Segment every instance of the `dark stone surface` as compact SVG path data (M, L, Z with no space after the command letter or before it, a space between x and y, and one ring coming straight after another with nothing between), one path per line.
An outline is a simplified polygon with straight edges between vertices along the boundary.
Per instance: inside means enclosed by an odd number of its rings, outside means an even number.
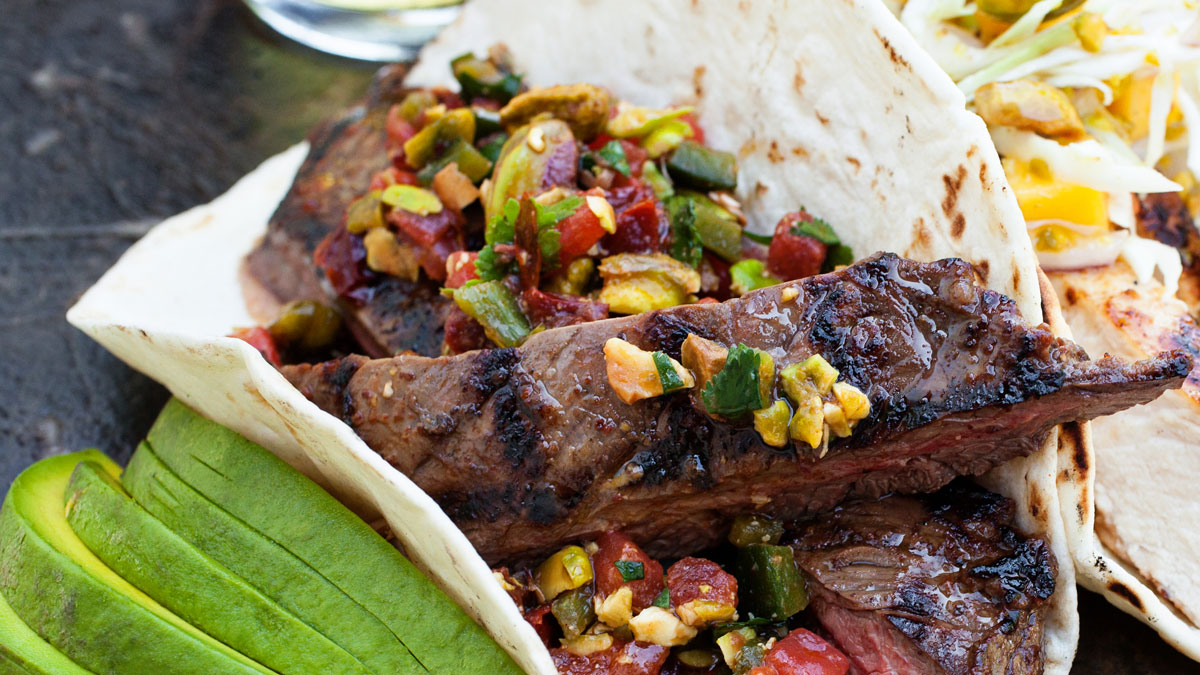
M257 27L238 3L173 0L113 0L105 3L58 0L5 0L0 25L0 272L0 377L7 384L0 392L0 487L6 487L21 469L43 456L96 446L124 462L166 398L164 389L132 371L64 321L65 310L149 227L165 216L212 199L264 159L299 140L313 123L361 95L373 68L328 58L284 43ZM1197 673L1197 666L1171 650L1148 629L1116 611L1095 594L1081 592L1082 637L1075 673Z

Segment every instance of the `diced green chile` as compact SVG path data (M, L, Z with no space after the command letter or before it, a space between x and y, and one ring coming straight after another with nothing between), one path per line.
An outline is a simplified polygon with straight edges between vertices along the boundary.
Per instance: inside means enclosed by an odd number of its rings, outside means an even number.
M735 547L742 548L754 544L777 544L783 533L783 526L782 522L762 515L752 514L739 516L734 520L728 539Z
M733 154L711 149L693 141L685 140L668 156L667 167L674 181L701 190L731 190L736 187L737 171L736 159Z
M652 603L652 605L663 609L670 609L670 596L668 588L664 587L660 594L656 597Z
M506 103L521 90L521 75L503 72L495 64L490 61L477 58L473 53L466 53L452 60L451 66L454 76L459 83L464 97L468 101L481 97L494 100L502 104Z
M739 261L730 267L731 289L736 295L742 295L755 290L777 284L782 281L766 272L765 264L760 260L749 258Z
M416 124L424 110L439 103L433 93L427 90L417 90L406 95L399 105L398 111L400 116L411 124Z
M575 637L581 634L597 620L593 605L593 584L589 583L561 594L551 604L551 612L555 617L565 634L569 637Z
M676 208L667 210L672 233L671 256L694 268L698 266L701 261L703 253L702 242L695 226L695 210L693 204L689 199L676 203Z
M448 145L460 139L473 144L475 136L475 117L468 109L459 108L449 111L423 128L403 144L406 161L410 166L419 169L435 158L438 148L444 145Z
M764 644L756 642L745 645L735 657L732 665L733 675L744 675L754 668L763 664L765 657L767 651Z
M750 544L738 550L735 561L735 575L737 579L742 607L756 616L778 621L784 620L803 610L808 603L805 581L795 562L793 550L789 547L765 544Z
M617 560L614 564L622 576L623 581L630 582L644 579L645 574L644 569L644 563L639 561Z
M501 281L489 281L471 285L465 285L455 290L454 300L458 307L481 324L488 338L501 347L516 347L527 337L531 330L528 320L521 310L516 297Z
M663 389L664 394L670 393L681 390L685 388L685 384L674 367L669 357L665 353L658 351L652 352L652 357L659 375L659 379ZM620 563L624 561L618 561L618 568ZM636 563L640 566L642 563Z
M481 140L477 146L481 154L494 164L498 161L504 145L509 137L507 133L501 132L496 132Z
M476 133L479 138L496 132L503 131L503 127L500 122L499 112L476 106L472 106L471 110L475 117L476 123Z
M675 194L671 181L661 172L653 161L648 160L643 163L642 170L642 177L651 187L659 200L665 200Z
M739 261L742 257L742 248L741 243L742 227L734 215L703 194L687 190L680 190L673 196L666 199L665 204L670 219L674 223L677 218L684 217L683 213L689 204L693 215L693 226L702 244L723 259L731 263Z
M305 352L309 352L328 347L335 341L341 331L342 321L337 311L322 303L308 300L290 302L285 306L277 319L269 326L268 330L276 342L285 347L293 347Z
M437 173L451 163L456 163L458 170L468 177L473 183L478 184L487 176L492 167L492 162L483 154L472 145L461 139L456 139L452 145L435 160L429 163L418 172L418 180L425 185L430 185Z

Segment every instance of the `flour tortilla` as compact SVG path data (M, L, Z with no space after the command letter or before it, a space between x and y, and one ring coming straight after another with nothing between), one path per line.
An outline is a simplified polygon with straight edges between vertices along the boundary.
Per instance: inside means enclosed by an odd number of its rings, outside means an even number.
M1200 391L1190 382L1183 389L1170 391L1149 404L1093 421L1090 432L1062 434L1060 499L1083 507L1064 514L1080 583L1155 629L1169 643L1192 658L1200 660L1200 537L1196 537L1200 514L1197 486L1200 482L1200 456L1196 452L1200 429ZM1105 268L1050 274L1067 320L1079 343L1094 357L1105 353L1135 359L1175 346L1161 337L1178 333L1179 320L1186 320L1187 307L1155 281L1139 284L1125 262L1118 262ZM1093 447L1089 435L1102 440Z
M462 52L505 42L532 86L589 81L639 105L694 104L710 145L736 151L740 161L739 196L752 228L766 233L781 215L802 205L827 220L859 256L883 249L926 261L955 255L975 264L985 284L1013 298L1028 321L1042 321L1042 301L1034 255L982 120L965 110L961 93L878 1L740 2L685 0L620 4L581 0L550 2L477 0L427 49L409 77L412 84L449 84L448 59ZM348 427L308 402L244 342L222 336L251 323L237 279L242 257L253 247L306 151L298 146L264 164L216 201L167 220L137 244L73 308L67 318L135 368L157 379L190 406L266 446L361 509L383 515L411 559L474 616L531 673L553 673L548 653L462 534L430 498L363 444ZM1019 527L1048 538L1061 565L1046 627L1047 673L1067 673L1077 641L1074 575L1067 552L1055 483L1055 444L1052 438L1042 452L999 469L984 482L1017 501Z

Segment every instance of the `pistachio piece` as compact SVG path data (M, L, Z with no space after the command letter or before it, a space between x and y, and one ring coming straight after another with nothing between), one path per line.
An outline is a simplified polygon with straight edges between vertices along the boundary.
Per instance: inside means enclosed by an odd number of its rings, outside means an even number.
M522 126L541 114L546 113L567 123L578 138L586 142L596 137L605 128L611 104L607 90L588 84L573 84L534 89L517 95L500 111L500 122L509 129Z

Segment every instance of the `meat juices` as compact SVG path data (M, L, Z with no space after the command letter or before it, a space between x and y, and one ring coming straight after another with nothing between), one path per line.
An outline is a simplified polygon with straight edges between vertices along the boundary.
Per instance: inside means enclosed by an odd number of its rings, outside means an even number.
M405 355L376 361L357 356L321 364L284 367L283 373L308 399L349 423L367 444L411 478L446 510L490 564L531 561L565 544L591 539L612 528L623 530L655 557L688 555L716 544L732 516L762 510L785 520L828 509L848 498L935 491L959 475L978 475L1007 460L1034 452L1055 424L1107 414L1154 399L1165 389L1180 386L1192 361L1176 351L1133 364L1110 358L1089 362L1080 347L1024 322L1011 300L978 286L971 267L960 259L918 264L886 253L836 272L770 287L724 303L681 306L640 315L544 331L530 337L520 348L485 350L436 359ZM824 458L806 447L769 448L749 426L715 420L704 413L695 394L679 393L625 405L606 382L603 343L617 335L646 350L662 350L676 357L687 334L768 350L779 369L819 353L871 399L871 413L848 438L834 441Z

